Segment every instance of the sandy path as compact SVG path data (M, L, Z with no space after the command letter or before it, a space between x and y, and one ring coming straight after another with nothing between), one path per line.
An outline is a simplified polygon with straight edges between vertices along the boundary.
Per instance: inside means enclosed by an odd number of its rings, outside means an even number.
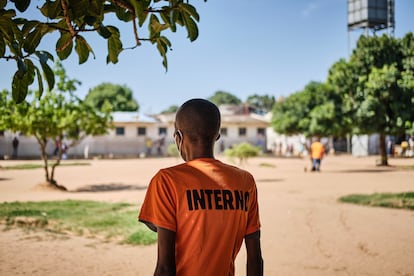
M322 163L323 173L304 173L304 166L308 165L308 160L259 158L250 160L244 167L254 174L257 182L262 225L262 244L266 275L414 275L414 212L410 211L358 206L336 202L339 196L354 193L393 192L414 191L414 171L376 168L374 158L361 158L328 156ZM151 275L155 265L156 246L136 247L101 242L92 239L51 235L42 232L28 233L16 229L0 232L0 275ZM130 202L139 205L145 194L145 187L152 176L159 168L177 164L178 159L150 159L146 160L105 160L91 161L91 166L78 166L57 168L57 179L71 191L66 193L32 189L35 184L43 180L43 170L28 170L22 171L0 170L0 202L20 200L87 199ZM242 249L237 260L236 275L245 275L245 250ZM414 165L414 159L392 159L391 164ZM0 166L12 163L28 161L1 161Z

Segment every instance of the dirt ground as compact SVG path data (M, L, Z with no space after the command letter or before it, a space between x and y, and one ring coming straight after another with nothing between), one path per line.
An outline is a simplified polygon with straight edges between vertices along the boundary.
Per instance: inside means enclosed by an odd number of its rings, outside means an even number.
M249 160L243 167L252 173L257 181L262 229L262 247L265 264L265 275L405 275L414 275L414 211L357 206L337 202L339 196L356 193L393 192L414 191L414 170L401 170L375 166L375 157L363 158L330 155L323 159L321 173L304 172L305 167L309 165L309 159L255 158ZM43 232L24 232L18 228L0 232L0 275L152 275L156 258L156 245L146 246L133 246L108 243L84 237L50 234ZM33 188L44 179L43 169L25 170L0 170L0 202L76 199L86 199L116 202L130 202L136 204L138 209L144 197L147 184L156 170L182 162L174 158L159 159L99 160L88 161L91 166L75 166L59 167L55 173L59 183L67 187L69 192L51 191ZM236 261L236 275L245 275L245 250L243 246ZM414 159L390 159L390 165L414 165ZM0 161L0 166L21 163L32 163L38 161Z

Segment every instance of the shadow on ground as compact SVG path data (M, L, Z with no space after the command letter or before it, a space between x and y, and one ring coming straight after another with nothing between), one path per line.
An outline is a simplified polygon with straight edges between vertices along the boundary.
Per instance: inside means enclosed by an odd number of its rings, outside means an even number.
M336 173L381 173L392 172L396 170L390 169L350 169L348 170L339 170L331 171L329 172Z
M136 190L143 190L147 189L147 186L132 185L128 185L120 183L111 183L107 184L102 184L90 185L84 186L70 192L76 193L77 192L109 192L115 191Z
M277 179L256 179L256 182L281 182L285 180L283 179L279 179L275 178Z

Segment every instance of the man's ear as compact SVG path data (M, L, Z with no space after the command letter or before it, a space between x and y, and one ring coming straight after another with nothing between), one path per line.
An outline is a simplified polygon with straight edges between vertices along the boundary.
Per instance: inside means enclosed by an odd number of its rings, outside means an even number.
M178 136L181 141L183 137L183 136L181 131L179 130L178 129L175 133L177 137Z
M216 141L220 139L221 136L220 133L219 133L216 139Z

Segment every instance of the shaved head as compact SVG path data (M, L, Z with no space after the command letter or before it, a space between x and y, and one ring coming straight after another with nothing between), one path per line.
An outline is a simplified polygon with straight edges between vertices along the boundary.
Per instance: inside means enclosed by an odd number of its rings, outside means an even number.
M191 141L195 142L210 143L218 138L220 129L221 119L219 110L216 105L209 101L204 99L191 99L183 104L178 110L176 116L176 128L178 129L187 135Z

